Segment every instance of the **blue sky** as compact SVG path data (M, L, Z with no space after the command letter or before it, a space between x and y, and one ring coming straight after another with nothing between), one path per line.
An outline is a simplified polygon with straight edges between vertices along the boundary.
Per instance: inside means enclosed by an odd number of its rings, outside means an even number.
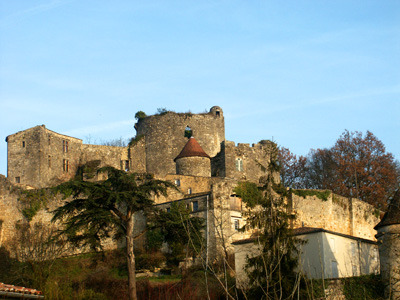
M224 110L227 140L252 144L262 139L272 139L280 145L290 148L294 153L304 155L312 148L331 147L345 129L364 132L370 129L386 146L387 150L400 160L400 1L234 1L147 1L55 0L20 1L0 0L0 174L6 174L6 135L44 123L49 129L86 140L103 141L134 136L134 115L139 109L151 115L162 107L179 112L203 112L216 104Z

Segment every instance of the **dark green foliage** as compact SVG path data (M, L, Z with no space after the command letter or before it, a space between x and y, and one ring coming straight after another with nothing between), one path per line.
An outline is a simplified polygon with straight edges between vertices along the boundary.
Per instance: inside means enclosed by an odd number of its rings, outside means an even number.
M263 196L262 192L256 184L251 182L243 181L245 182L239 182L239 184L235 187L234 192L241 198L242 198L243 202L246 203L247 207L252 208L262 203Z
M293 188L292 193L301 197L305 198L308 196L315 196L320 199L324 201L327 201L332 192L328 190L323 191L317 190L297 190L294 189Z
M130 146L134 146L135 145L143 138L144 138L144 135L137 135L131 139L128 145Z
M53 220L59 220L63 221L64 226L63 232L69 237L70 241L77 245L82 245L89 246L93 249L101 249L100 241L105 238L109 237L116 233L121 233L126 234L127 221L132 217L134 212L141 212L146 215L152 211L153 205L153 195L161 194L166 196L168 187L175 188L173 184L163 181L154 179L152 175L148 174L127 173L123 171L110 167L103 167L96 172L104 172L108 174L108 179L101 182L89 182L76 179L62 184L54 188L55 192L60 192L66 197L72 196L73 200L66 202L64 206L60 207L55 210Z
M286 212L286 207L283 196L273 193L274 188L284 194L282 187L273 181L273 176L268 176L266 184L261 188L252 183L242 182L234 189L237 194L247 206L254 209L246 214L247 218L246 229L257 229L259 233L255 240L256 246L259 250L259 254L248 258L245 268L250 281L248 293L249 299L284 299L291 296L294 291L298 288L298 275L295 270L298 264L298 255L297 244L300 241L293 236L289 226L290 221L295 217Z
M184 138L185 137L189 138L192 137L192 130L191 129L187 127L185 130L184 134Z
M157 108L157 114L160 115L164 115L169 112L166 108Z
M289 196L288 195L289 193L286 187L281 183L277 184L272 184L272 189L278 194L283 197Z
M54 197L54 193L49 189L39 189L35 190L25 190L21 191L20 195L19 200L23 207L21 210L21 212L27 221L30 222L40 209L46 207L47 203Z
M203 236L200 231L204 226L204 219L190 216L190 210L186 208L184 203L172 202L168 212L164 211L158 211L157 213L156 230L159 230L163 242L167 243L171 252L168 256L168 263L176 266L187 257L195 256L201 251L201 247L205 245Z
M76 180L83 180L85 175L85 179L90 179L94 178L101 163L101 161L99 160L91 160L93 161L88 161L86 164L78 166L75 177Z
M351 300L366 299L364 300L380 299L384 299L384 284L381 279L380 275L366 275L364 276L341 279L344 284L344 292L346 299Z
M135 119L139 121L140 120L145 118L146 117L147 117L146 113L142 111L138 111L137 113L136 111L135 118Z

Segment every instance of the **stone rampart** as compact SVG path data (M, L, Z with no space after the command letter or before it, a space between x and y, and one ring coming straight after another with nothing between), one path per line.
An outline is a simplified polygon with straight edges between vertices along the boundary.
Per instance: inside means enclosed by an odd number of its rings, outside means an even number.
M292 207L296 217L294 223L294 227L308 227L323 228L331 231L358 237L376 241L375 236L376 232L373 228L379 221L379 212L373 206L358 199L344 197L331 193L325 200L318 196L318 192L314 195L300 196L292 193Z
M81 152L80 163L84 164L88 162L97 160L101 162L99 167L106 166L111 166L115 168L120 169L129 170L128 149L127 147L106 146L102 145L83 144L81 148Z

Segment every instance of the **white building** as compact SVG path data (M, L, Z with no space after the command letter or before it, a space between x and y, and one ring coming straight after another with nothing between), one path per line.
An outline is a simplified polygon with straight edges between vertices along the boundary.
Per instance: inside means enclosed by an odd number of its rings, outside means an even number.
M300 253L299 262L299 268L308 278L319 279L337 278L348 277L379 273L379 258L377 242L370 240L334 232L321 228L303 227L294 230L294 236L307 242L299 246ZM237 283L242 286L247 283L247 277L245 270L246 258L254 256L260 253L260 247L255 242L255 238L238 241L233 243L235 250L235 264Z

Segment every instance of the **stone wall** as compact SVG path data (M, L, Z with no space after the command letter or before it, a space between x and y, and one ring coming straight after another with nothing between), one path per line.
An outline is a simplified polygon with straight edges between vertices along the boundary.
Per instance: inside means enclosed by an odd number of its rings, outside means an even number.
M251 145L239 143L236 147L234 142L226 141L222 145L222 150L220 156L214 159L214 168L213 166L214 175L217 175L218 166L224 170L218 171L226 177L238 180L245 180L257 183L259 183L261 179L270 173L269 167L271 160L271 158L276 150L276 146L274 143L267 141ZM279 183L279 175L276 171L275 181Z
M377 237L380 244L379 247L380 264L382 279L385 285L385 294L388 299L400 299L400 224L394 224L392 225L384 226L377 228L378 232Z
M139 138L136 142L130 144L128 150L128 154L130 165L130 171L139 173L143 173L146 172L146 153L145 146L146 148L144 136L143 138Z
M188 175L204 177L211 177L211 170L210 159L207 157L183 157L176 160L176 174L184 175Z
M129 170L128 148L124 147L106 146L100 145L82 144L81 150L80 163L84 164L90 161L98 160L101 162L99 167L106 166L111 166L118 169L124 169Z
M79 139L59 134L47 129L44 125L40 125L14 134L7 137L8 153L8 178L15 182L29 185L38 188L50 186L67 180L73 177L78 167L82 141Z
M204 150L210 157L215 156L220 150L220 145L225 139L224 119L221 109L218 115L215 110L209 113L199 114L168 112L164 114L150 116L139 120L135 127L137 131L137 136L144 136L146 147L146 171L151 173L163 175L170 174L174 174L176 171L174 160L186 144L187 140L185 136L185 131L186 127L190 127L193 135Z
M375 240L376 231L372 228L379 222L379 212L375 213L376 209L372 206L360 200L347 198L331 193L326 201L316 196L308 196L304 197L292 194L292 208L296 216L294 223L294 227L308 227L323 228L331 231L372 240Z
M13 238L15 230L15 222L23 217L20 212L18 208L18 187L9 182L6 177L0 174L0 247L5 245Z
M211 188L211 178L207 177L203 177L180 175L175 175L171 174L164 177L157 177L157 179L165 180L175 184L177 190L171 189L168 190L168 197L160 196L155 198L155 203L160 204L166 202L172 201L179 200L186 197L190 197L191 194L195 194L206 193L210 192Z

